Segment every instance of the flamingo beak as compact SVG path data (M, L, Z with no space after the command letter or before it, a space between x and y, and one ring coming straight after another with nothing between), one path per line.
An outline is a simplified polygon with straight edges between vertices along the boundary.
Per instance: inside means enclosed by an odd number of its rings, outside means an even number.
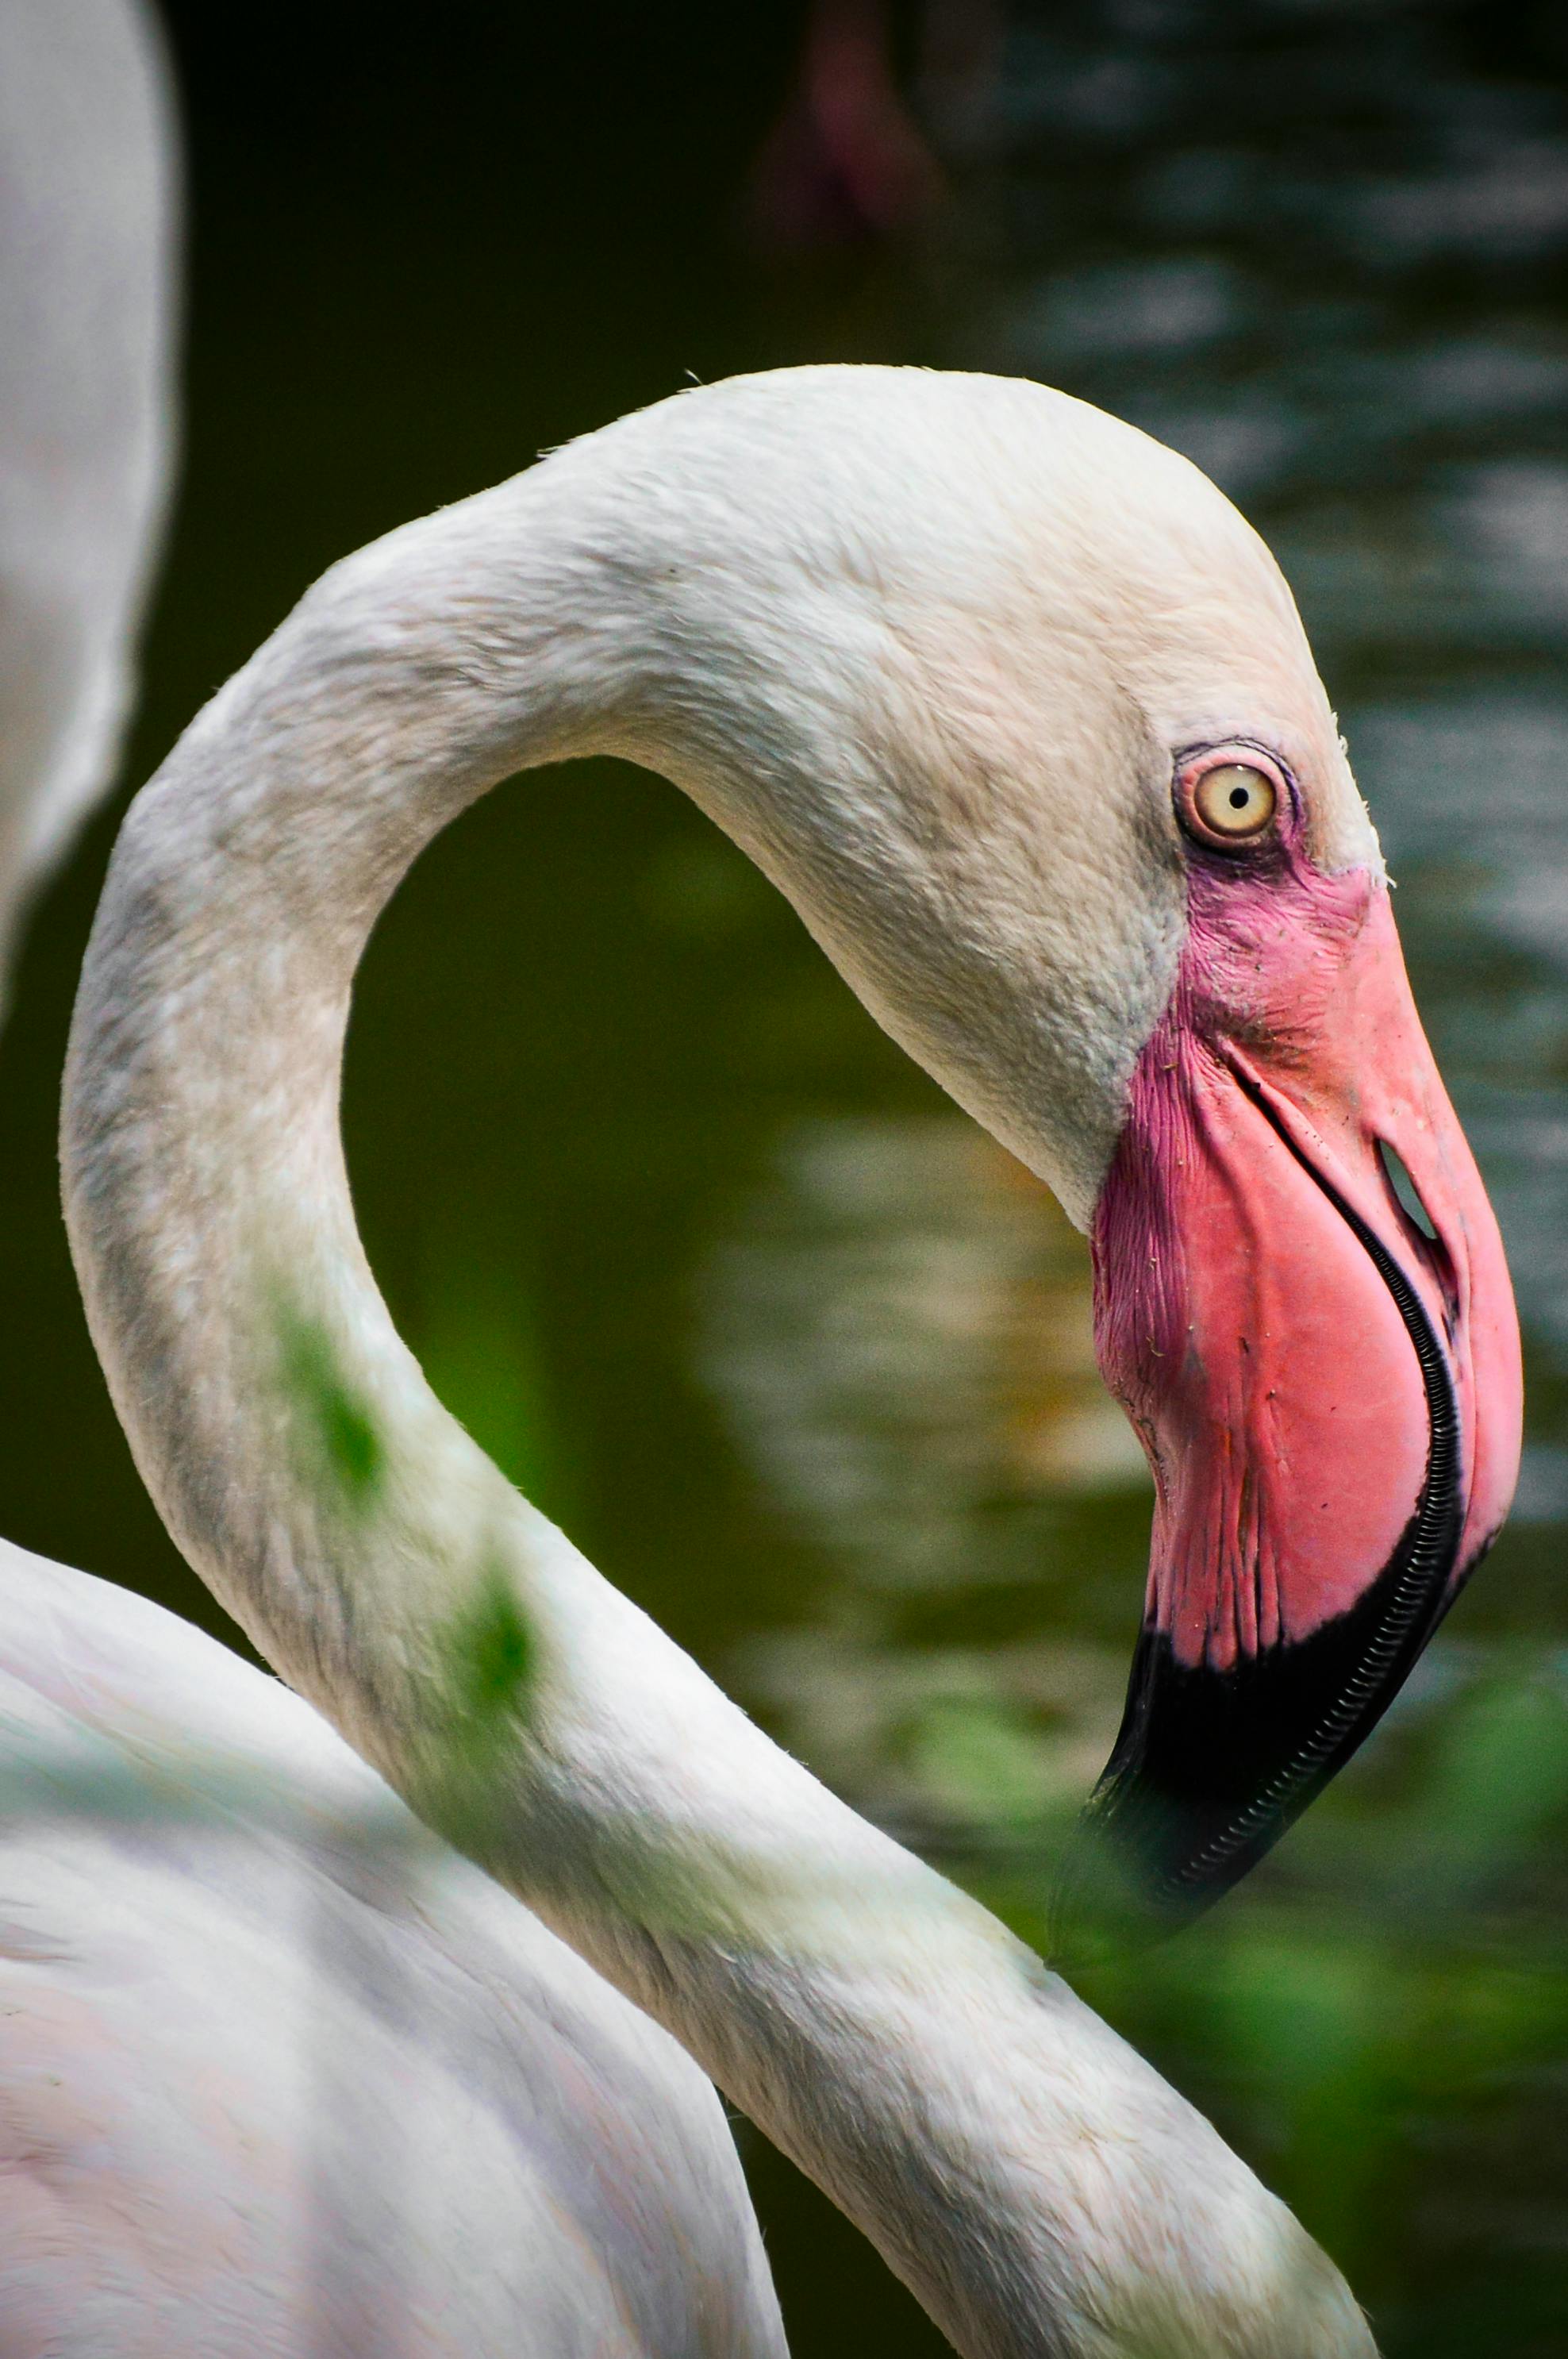
M1244 1875L1372 1730L1506 1516L1517 1474L1521 1409L1519 1334L1497 1222L1418 1021L1384 883L1365 871L1325 878L1301 859L1240 889L1220 858L1195 864L1189 891L1189 940L1173 1003L1137 1069L1130 1115L1098 1203L1093 1240L1100 1367L1143 1439L1157 1486L1146 1609L1120 1733L1068 1864L1104 1845L1162 1914L1195 1916Z

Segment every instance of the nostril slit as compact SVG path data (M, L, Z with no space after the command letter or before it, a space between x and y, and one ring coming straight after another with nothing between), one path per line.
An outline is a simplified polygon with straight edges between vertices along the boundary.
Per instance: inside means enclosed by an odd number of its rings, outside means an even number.
M1438 1234L1408 1169L1398 1153L1387 1141L1379 1140L1379 1150L1388 1181L1401 1209L1411 1223L1428 1241L1437 1243Z

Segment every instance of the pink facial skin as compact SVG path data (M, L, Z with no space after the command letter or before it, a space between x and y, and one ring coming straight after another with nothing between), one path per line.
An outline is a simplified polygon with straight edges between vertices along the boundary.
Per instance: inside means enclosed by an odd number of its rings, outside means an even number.
M1517 1320L1497 1223L1413 1008L1385 882L1363 869L1327 876L1307 858L1297 799L1287 788L1275 829L1259 844L1188 846L1188 937L1171 1004L1137 1066L1126 1125L1098 1206L1094 1233L1097 1346L1102 1373L1140 1431L1157 1481L1146 1628L1164 1635L1176 1666L1224 1674L1303 1641L1357 1607L1392 1562L1434 1467L1433 1402L1446 1385L1458 1423L1452 1531L1421 1634L1423 1638L1504 1520L1518 1470L1522 1393ZM1374 1251L1379 1245L1424 1311L1443 1364L1424 1377L1412 1326ZM1403 1160L1437 1236L1430 1242L1401 1208L1378 1151L1382 1140ZM1360 1716L1368 1728L1409 1667L1406 1659Z

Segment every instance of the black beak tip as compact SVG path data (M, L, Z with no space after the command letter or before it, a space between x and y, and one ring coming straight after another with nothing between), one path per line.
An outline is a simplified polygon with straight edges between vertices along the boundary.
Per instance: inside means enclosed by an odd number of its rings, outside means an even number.
M1303 1693L1291 1649L1233 1672L1182 1667L1161 1632L1145 1628L1135 1654L1123 1722L1112 1756L1069 1843L1053 1905L1053 1937L1064 1959L1106 1946L1141 1946L1194 1922L1249 1871L1317 1787L1297 1754L1300 1729L1314 1717L1310 1679Z
M1355 1607L1305 1638L1238 1661L1228 1669L1179 1664L1164 1634L1146 1626L1135 1653L1123 1722L1111 1758L1068 1845L1053 1907L1054 1951L1064 1962L1107 1946L1140 1946L1189 1925L1245 1876L1357 1749L1401 1684L1453 1593L1446 1582L1453 1551L1420 1561L1414 1520L1400 1551Z
M1150 1775L1146 1763L1122 1756L1108 1767L1074 1831L1061 1866L1050 1912L1053 1962L1069 1967L1152 1946L1191 1925L1237 1884L1275 1840L1281 1821L1266 1805L1246 1813L1171 1788Z

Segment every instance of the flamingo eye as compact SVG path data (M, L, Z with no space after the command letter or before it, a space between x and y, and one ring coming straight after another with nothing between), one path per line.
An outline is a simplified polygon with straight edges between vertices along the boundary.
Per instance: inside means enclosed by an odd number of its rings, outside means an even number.
M1230 845L1255 840L1266 832L1275 821L1281 799L1279 785L1271 772L1252 762L1230 759L1191 766L1179 779L1179 812L1189 832L1203 841Z

